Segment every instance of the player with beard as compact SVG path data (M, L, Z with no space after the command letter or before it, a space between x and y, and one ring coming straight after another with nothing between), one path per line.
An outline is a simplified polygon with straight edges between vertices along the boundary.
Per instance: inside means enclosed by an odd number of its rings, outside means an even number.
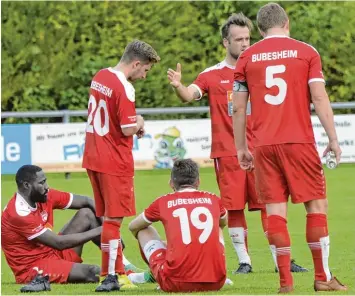
M221 28L222 41L226 51L225 59L216 65L208 68L201 72L193 83L187 87L181 83L181 66L178 62L176 71L168 69L168 78L176 93L183 102L190 102L194 100L199 100L206 94L208 95L211 117L212 139L211 157L214 161L216 177L220 191L223 205L228 211L228 227L230 236L240 264L235 273L248 273L252 271L251 260L248 253L247 234L247 225L244 212L246 202L250 211L260 210L263 229L267 237L267 218L264 204L260 202L255 189L255 180L254 173L242 170L239 165L234 141L232 121L233 108L232 95L234 71L237 60L240 54L250 46L250 34L253 28L252 22L241 12L230 16ZM247 121L247 133L249 150L253 149L251 141L253 137L250 120ZM308 270L296 264L291 260L291 272L303 272ZM270 247L276 267L276 252Z
M100 270L99 266L88 264L82 264L81 254L84 244L90 240L100 247L101 221L95 217L93 200L87 197L49 189L46 177L43 171L40 167L32 165L24 165L18 170L16 175L17 191L4 209L1 219L1 244L6 259L16 278L16 283L32 283L22 288L22 292L49 290L49 282L60 283L98 282ZM79 210L58 235L53 230L53 209L74 209Z

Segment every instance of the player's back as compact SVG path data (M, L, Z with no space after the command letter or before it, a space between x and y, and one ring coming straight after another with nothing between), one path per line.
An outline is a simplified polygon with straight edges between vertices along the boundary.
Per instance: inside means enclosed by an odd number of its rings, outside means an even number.
M245 51L238 62L235 77L237 81L240 72L244 72L250 95L252 109L253 131L255 135L255 146L288 143L314 143L314 138L310 115L310 101L309 83L313 81L324 81L319 54L313 47L307 44L285 36L270 36L258 42Z
M162 220L167 238L167 265L164 267L172 279L178 280L182 282L217 282L226 275L226 271L223 240L219 236L219 224L221 213L224 214L225 210L221 205L219 198L213 194L207 192L197 191L181 191L161 197L159 202L159 206Z
M94 77L91 83L88 110L88 120L86 130L86 134L85 147L83 161L83 167L96 171L121 176L129 176L133 175L133 158L132 154L133 140L133 136L127 137L122 132L122 127L133 125L136 123L136 116L134 106L135 99L134 88L127 80L122 72L116 71L111 68L107 68L99 71Z

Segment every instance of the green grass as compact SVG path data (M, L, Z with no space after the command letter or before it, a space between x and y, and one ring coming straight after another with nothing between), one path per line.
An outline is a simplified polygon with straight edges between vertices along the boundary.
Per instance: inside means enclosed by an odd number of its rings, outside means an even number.
M329 213L329 228L331 240L330 266L333 274L350 287L349 292L341 294L355 294L355 165L343 165L335 170L325 169L328 185ZM228 276L234 281L234 285L222 289L218 294L276 294L278 287L278 276L275 272L270 252L262 230L259 212L250 212L247 216L249 235L248 240L254 273L247 275L232 275L232 271L237 267L237 259L226 229L225 233ZM312 270L308 273L294 275L295 287L295 294L313 294L313 267L310 252L305 240L305 212L302 205L290 205L288 225L292 241L292 256L300 264ZM169 192L168 181L170 171L162 170L160 171L140 171L136 173L136 204L138 213L157 197ZM65 180L63 174L48 174L47 176L50 187L79 194L92 196L91 186L86 174L72 174L70 179ZM140 257L136 241L127 230L127 225L131 219L125 219L122 229L122 233L126 244L125 255L131 262L140 267L144 268L144 263ZM19 285L14 284L14 277L2 254L1 271L1 282L2 294L19 294ZM51 294L59 294L84 295L93 294L96 285L92 284L70 285L53 285ZM2 209L16 190L14 176L2 176ZM201 169L201 189L218 193L213 169ZM100 251L90 242L84 247L83 258L86 263L100 264ZM68 210L55 212L55 230L59 231L64 224L72 217L75 211ZM165 294L155 290L156 285L152 284L140 285L138 290L127 292L117 292L127 294ZM162 226L157 224L158 231L162 234Z

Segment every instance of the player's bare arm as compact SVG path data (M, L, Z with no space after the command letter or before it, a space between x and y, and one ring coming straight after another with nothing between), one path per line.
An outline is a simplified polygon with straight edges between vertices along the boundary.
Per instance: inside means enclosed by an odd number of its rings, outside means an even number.
M326 132L329 139L329 143L327 147L324 152L323 156L325 156L329 151L333 151L335 154L337 162L338 163L340 162L341 150L339 146L337 135L335 128L333 111L331 107L328 95L325 88L325 84L322 82L314 81L309 84L310 91L313 104L315 108L316 113L320 120Z
M144 136L144 120L142 116L141 115L137 115L136 120L137 125L133 126L122 128L122 132L126 137L132 136L140 132L140 135Z
M249 170L253 169L253 158L247 147L246 130L246 118L247 104L249 96L249 93L245 82L241 82L235 81L233 91L233 130L238 159L241 168L245 170Z
M73 195L73 199L69 209L77 209L88 208L92 210L95 214L95 206L94 201L93 199L86 196L78 195Z
M222 230L227 224L227 211L226 214L220 218L219 225L219 226Z
M135 219L131 221L129 225L129 229L136 238L137 236L137 234L139 231L148 227L152 224L150 223L149 223L143 218L143 214L139 214Z
M87 242L100 235L101 236L102 226L95 228L85 232L72 234L62 235L58 235L48 229L42 234L33 239L35 241L48 246L54 249L58 250L62 250L72 248L83 244Z
M181 64L179 63L178 62L176 70L169 68L167 72L167 76L170 82L170 85L172 85L175 91L175 92L181 100L183 102L190 102L194 100L199 99L201 95L196 87L192 85L190 85L187 87L182 84L181 80L182 76L181 69Z

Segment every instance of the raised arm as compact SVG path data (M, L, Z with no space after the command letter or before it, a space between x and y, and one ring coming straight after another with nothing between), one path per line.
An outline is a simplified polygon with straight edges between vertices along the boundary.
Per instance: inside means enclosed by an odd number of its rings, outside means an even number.
M171 84L175 91L175 92L182 102L190 102L194 100L198 99L202 96L201 95L199 91L194 85L190 85L187 87L182 84L181 80L182 76L181 69L181 64L179 63L178 62L176 70L169 68L167 72L167 76L170 82L170 86Z

